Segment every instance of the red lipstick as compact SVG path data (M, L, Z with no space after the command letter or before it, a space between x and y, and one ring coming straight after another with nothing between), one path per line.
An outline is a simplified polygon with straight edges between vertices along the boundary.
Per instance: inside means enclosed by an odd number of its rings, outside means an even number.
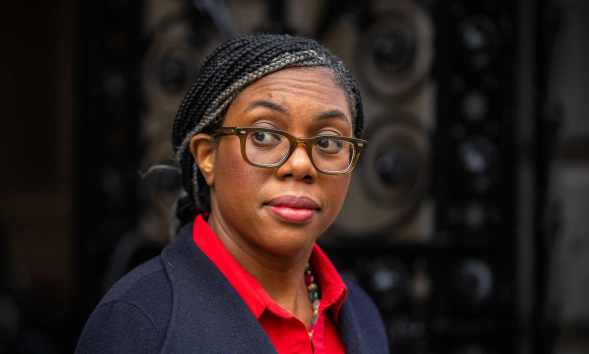
M318 204L310 198L306 197L285 196L281 196L271 200L268 204L270 206L270 210L281 220L292 223L304 223L310 220L313 216L320 208Z

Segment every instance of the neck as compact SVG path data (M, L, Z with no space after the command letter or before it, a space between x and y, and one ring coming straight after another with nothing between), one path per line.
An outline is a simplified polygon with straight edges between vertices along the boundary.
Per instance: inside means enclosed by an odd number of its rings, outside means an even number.
M237 237L234 231L212 212L208 220L210 226L225 247L238 262L243 267L256 279L276 303L302 321L308 323L312 314L308 294L304 280L304 272L309 259L313 244L311 243L307 249L302 250L290 256L274 255L252 245L243 242L243 238Z

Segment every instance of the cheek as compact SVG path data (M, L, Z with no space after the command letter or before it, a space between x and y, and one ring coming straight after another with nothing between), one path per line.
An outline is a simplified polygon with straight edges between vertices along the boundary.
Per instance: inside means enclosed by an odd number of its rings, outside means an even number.
M244 174L244 167L241 163L245 163L241 157L239 149L239 145L232 141L225 144L219 145L217 149L217 153L215 157L215 175L220 177L222 179L238 174Z
M346 198L349 187L351 180L351 176L345 175L346 176L341 176L327 184L328 196L329 200L332 201L332 207L334 214L338 214L342 207Z
M245 162L241 156L239 148L239 141L233 142L219 145L215 158L215 179L214 183L215 193L218 199L222 197L236 199L247 195L257 190L256 186L261 183L258 176L253 171L254 167Z

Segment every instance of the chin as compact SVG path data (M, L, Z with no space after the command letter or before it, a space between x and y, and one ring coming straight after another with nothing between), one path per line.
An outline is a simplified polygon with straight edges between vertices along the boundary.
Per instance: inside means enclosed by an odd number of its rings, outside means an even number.
M298 226L298 228L293 230L294 228L290 226L283 225L270 228L266 231L261 231L261 241L265 244L262 246L272 254L287 257L296 256L302 251L307 251L314 242L318 236L313 232L307 228Z
M254 237L258 240L258 246L264 249L271 254L286 257L296 256L302 251L307 251L326 229L329 225L325 219L326 215L322 211L318 212L309 220L301 222L284 220L272 213L266 206L251 225L256 225Z

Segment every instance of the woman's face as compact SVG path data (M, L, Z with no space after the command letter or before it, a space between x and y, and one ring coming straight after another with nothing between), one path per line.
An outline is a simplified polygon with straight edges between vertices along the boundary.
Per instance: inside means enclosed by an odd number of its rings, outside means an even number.
M214 152L212 172L207 181L211 186L211 216L241 247L278 256L291 256L308 249L335 219L343 205L350 181L350 175L328 175L317 172L303 146L298 146L286 162L277 169L256 168L243 160L240 151L240 139L236 136L221 137ZM223 126L230 127L262 127L283 130L297 137L311 137L321 134L333 134L351 137L353 132L351 113L344 91L335 83L331 70L324 68L291 68L271 74L250 85L239 94L228 109Z

